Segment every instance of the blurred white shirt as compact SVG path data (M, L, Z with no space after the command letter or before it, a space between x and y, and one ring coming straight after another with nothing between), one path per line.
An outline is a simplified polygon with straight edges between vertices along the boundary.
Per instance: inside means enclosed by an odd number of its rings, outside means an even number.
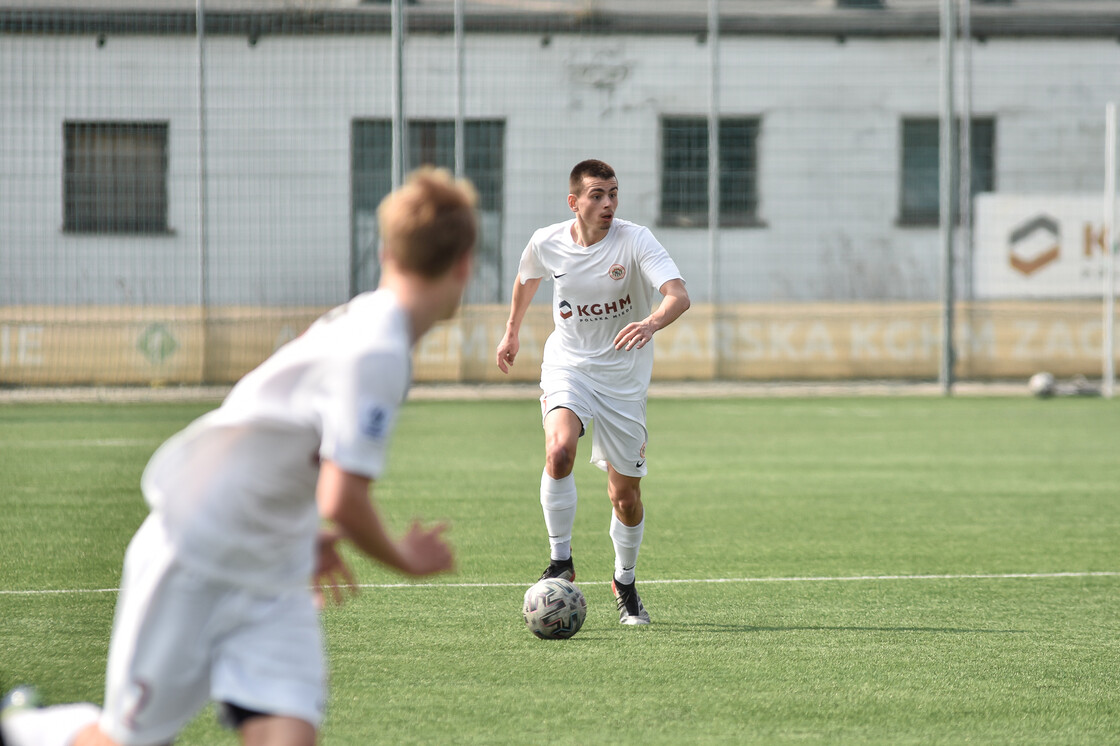
M203 416L162 445L147 464L141 487L154 514L159 516L179 560L196 571L236 584L269 591L308 586L314 566L315 540L320 523L315 497L320 459L329 459L345 471L377 479L385 467L389 439L411 380L411 337L407 315L391 292L385 290L363 294L323 316L302 335L288 343L241 380L218 409Z

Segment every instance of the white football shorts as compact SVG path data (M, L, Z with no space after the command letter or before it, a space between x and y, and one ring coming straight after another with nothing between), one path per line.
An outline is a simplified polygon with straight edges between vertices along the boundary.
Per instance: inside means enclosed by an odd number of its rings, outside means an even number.
M590 425L592 433L592 447L590 461L605 472L610 464L620 474L633 477L645 477L648 472L645 455L648 436L646 425L646 400L623 400L602 395L581 381L569 376L551 376L548 380L542 381L541 386L544 393L541 397L542 419L553 409L564 408L571 410L581 421L585 429Z
M110 646L105 699L100 725L104 732L124 746L143 746L168 743L210 701L231 703L255 712L299 718L319 727L323 718L326 670L319 619L309 588L275 594L256 591L215 581L179 565L156 515L146 520L128 547Z

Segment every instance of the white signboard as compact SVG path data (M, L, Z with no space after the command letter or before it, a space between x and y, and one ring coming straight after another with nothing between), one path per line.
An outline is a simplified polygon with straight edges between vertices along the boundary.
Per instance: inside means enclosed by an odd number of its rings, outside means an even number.
M1105 268L1105 239L1102 195L1012 195L993 193L979 195L976 201L973 278L975 296L980 299L1011 298L1073 298L1102 297Z

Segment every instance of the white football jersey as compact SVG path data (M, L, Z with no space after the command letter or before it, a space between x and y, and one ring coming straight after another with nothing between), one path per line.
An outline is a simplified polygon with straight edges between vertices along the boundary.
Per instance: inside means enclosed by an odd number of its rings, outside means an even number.
M574 218L536 231L522 254L519 267L521 281L544 277L554 281L553 302L555 329L545 344L541 381L547 381L551 373L558 370L576 371L601 393L620 399L638 399L646 397L653 366L653 341L640 350L615 350L613 341L622 328L649 315L659 288L666 282L682 276L666 250L645 227L615 217L605 238L590 247L579 246L572 237Z
M171 543L185 564L208 575L251 587L270 590L307 586L313 573L314 543L320 523L315 496L320 459L330 459L345 471L377 479L384 469L389 438L411 380L411 334L408 317L391 292L382 290L361 295L321 317L302 335L284 346L239 382L220 407L195 421L160 447L147 466L141 485L153 512L161 518Z

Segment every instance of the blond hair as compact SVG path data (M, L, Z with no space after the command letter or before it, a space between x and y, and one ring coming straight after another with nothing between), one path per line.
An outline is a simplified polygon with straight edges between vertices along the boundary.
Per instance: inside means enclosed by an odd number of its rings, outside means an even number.
M469 181L454 179L446 169L424 167L412 173L405 184L385 197L378 208L378 212L383 254L394 261L401 270L432 279L442 276L460 259L473 250L477 238L476 191Z

